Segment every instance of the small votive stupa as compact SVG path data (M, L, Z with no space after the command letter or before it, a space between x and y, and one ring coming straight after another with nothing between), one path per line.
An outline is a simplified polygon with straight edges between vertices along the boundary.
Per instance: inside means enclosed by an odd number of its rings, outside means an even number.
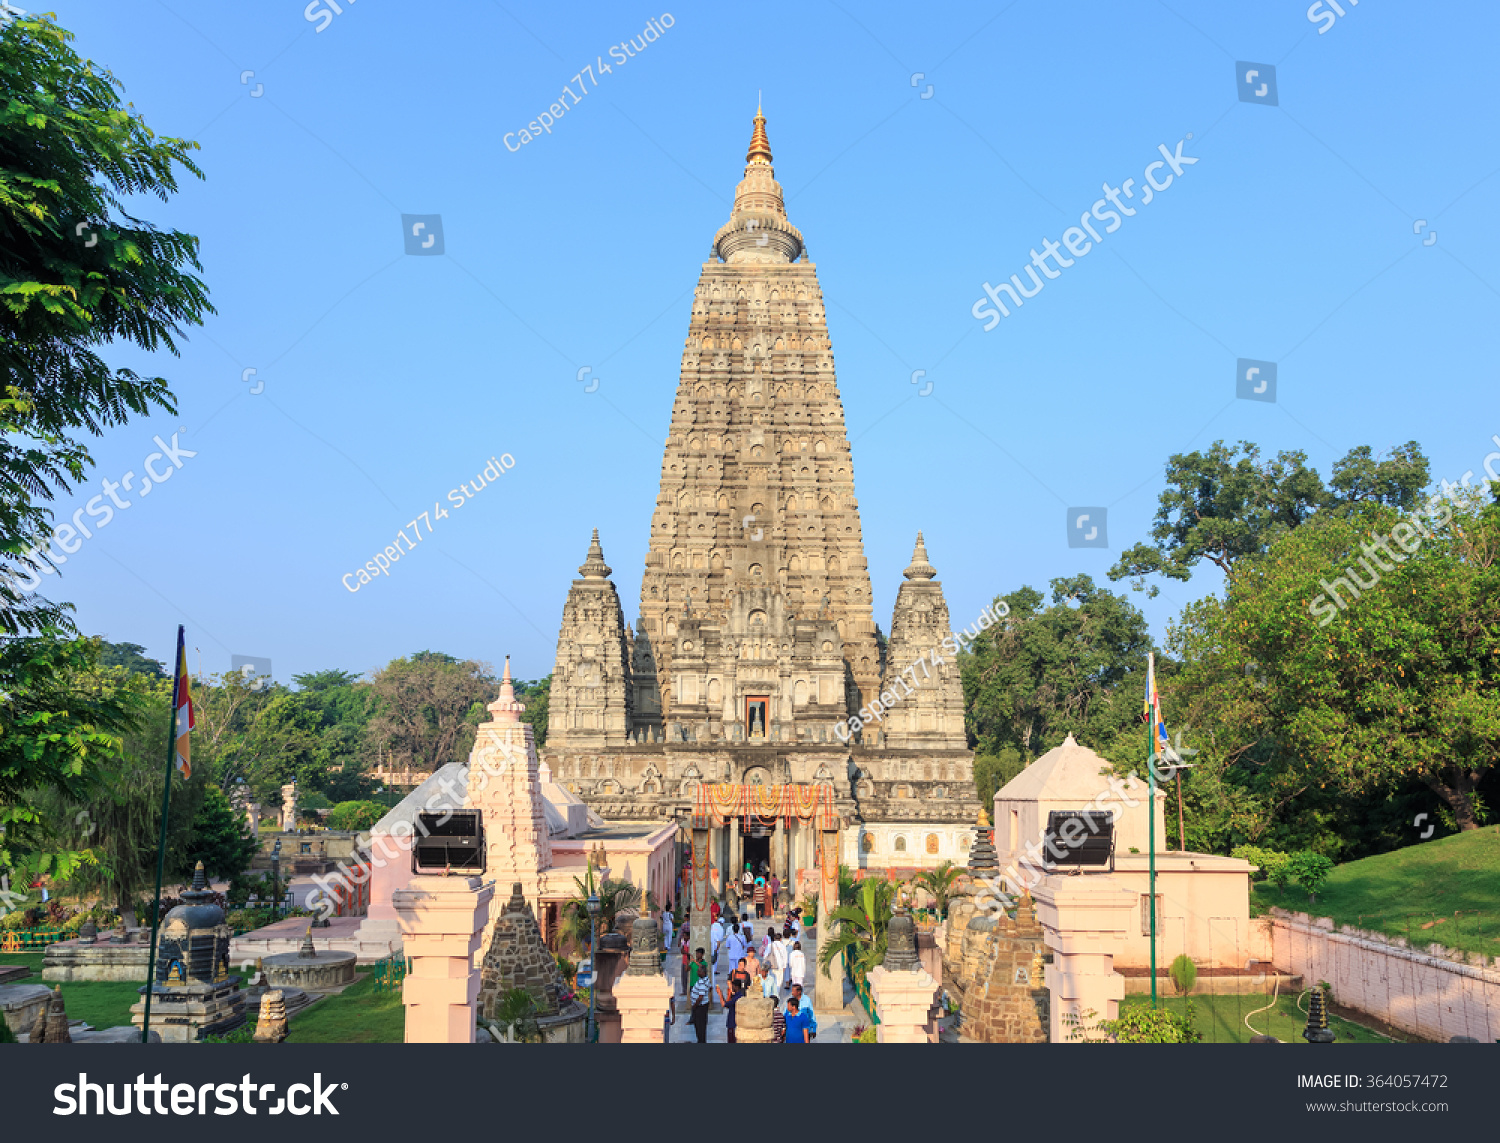
M240 976L228 974L231 933L222 909L213 900L214 894L206 888L204 865L197 863L191 889L183 894L182 902L162 919L151 998L151 1027L166 1042L194 1042L206 1035L223 1035L245 1024L245 999L239 988ZM132 1022L138 1027L145 1023L145 987L141 989L144 998L132 1006Z

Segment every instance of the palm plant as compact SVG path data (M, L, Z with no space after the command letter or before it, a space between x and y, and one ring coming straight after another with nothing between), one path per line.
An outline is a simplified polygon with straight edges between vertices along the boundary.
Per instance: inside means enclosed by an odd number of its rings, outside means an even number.
M859 980L884 960L888 942L888 924L891 916L894 885L882 878L868 878L858 882L853 891L853 903L842 904L829 915L832 933L824 933L819 952L819 963L825 970L840 953L848 953L854 977Z
M913 879L915 884L929 894L934 899L934 906L940 919L945 918L955 884L965 871L946 859L936 868L922 872Z
M496 1022L504 1028L508 1041L516 1043L529 1043L539 1039L539 1030L536 1019L537 1001L526 988L517 987L509 990L501 997L496 1009Z
M607 879L596 883L594 868L590 866L582 878L574 877L578 895L566 903L561 912L561 923L554 939L555 951L560 951L570 944L576 950L588 950L590 943L590 918L587 906L588 899L597 893L599 900L598 932L602 935L613 930L622 911L639 906L640 889L628 882ZM652 912L658 908L654 895L647 893L647 903Z
M858 883L851 868L841 864L838 871L839 891L838 903L843 906L854 903Z

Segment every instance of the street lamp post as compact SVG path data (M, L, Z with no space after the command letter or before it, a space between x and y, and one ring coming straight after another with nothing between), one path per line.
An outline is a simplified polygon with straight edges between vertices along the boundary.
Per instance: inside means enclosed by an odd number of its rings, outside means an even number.
M281 841L279 838L274 845L271 859L272 873L272 922L279 920L281 897L280 862Z
M596 892L587 898L586 906L590 917L591 947L590 965L591 969L589 1018L588 1023L588 1042L594 1042L597 1033L596 1016L596 1005L599 976L599 968L597 960L597 920L600 910L600 901Z

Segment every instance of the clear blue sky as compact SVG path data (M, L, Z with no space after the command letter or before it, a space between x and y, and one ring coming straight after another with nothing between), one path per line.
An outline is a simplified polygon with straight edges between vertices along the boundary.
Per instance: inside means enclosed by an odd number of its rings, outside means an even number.
M1360 3L1321 35L1303 3L840 4L672 5L673 26L625 65L616 64L541 138L511 153L504 140L558 100L566 83L662 12L619 4L349 3L318 33L299 2L54 2L82 53L111 68L155 132L199 139L205 179L140 214L198 235L216 312L176 359L119 351L114 360L169 377L181 414L133 424L95 444L94 489L58 503L66 515L180 429L194 457L70 556L57 595L77 602L80 627L168 658L179 621L208 672L227 670L232 653L270 657L277 678L331 666L362 672L423 648L514 665L524 678L550 672L566 590L597 526L629 619L633 618L692 289L740 175L760 91L778 177L819 270L846 414L878 619L884 627L919 527L958 623L970 622L995 594L1085 571L1100 580L1121 549L1148 534L1167 456L1224 438L1305 451L1322 474L1352 446L1421 442L1441 478L1478 470L1500 423L1496 378L1500 276L1492 203L1500 185L1493 69L1500 8ZM1006 279L1113 188L1188 135L1196 165L990 333L970 315L982 282ZM451 511L389 574L353 595L340 583L435 501ZM1107 505L1109 550L1069 548L1065 509ZM1235 399L1237 358L1279 363L1277 403ZM1158 637L1187 600L1219 586L1212 567L1144 606ZM445 254L404 255L401 214L441 214ZM1278 107L1239 101L1236 61L1275 65ZM516 466L459 510L446 495L508 451Z

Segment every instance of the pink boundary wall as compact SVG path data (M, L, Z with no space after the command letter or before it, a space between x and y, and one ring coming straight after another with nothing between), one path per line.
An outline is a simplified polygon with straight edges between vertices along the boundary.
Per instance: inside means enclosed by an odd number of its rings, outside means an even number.
M1487 1044L1500 1038L1500 968L1443 957L1390 943L1389 938L1348 927L1336 933L1330 918L1312 919L1306 914L1278 915L1269 918L1273 966L1301 976L1310 988L1325 980L1332 986L1334 1000L1384 1020L1398 1028L1426 1039L1447 1042L1454 1036L1467 1036ZM1481 961L1480 956L1449 951L1448 956Z

